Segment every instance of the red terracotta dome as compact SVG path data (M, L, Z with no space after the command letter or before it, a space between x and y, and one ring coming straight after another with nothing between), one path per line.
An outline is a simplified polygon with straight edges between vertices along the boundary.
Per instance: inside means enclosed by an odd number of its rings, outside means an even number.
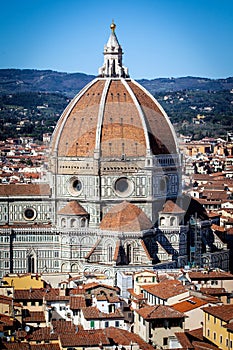
M122 153L129 157L144 157L149 152L154 155L163 154L173 154L177 152L177 148L174 131L165 113L162 108L158 103L144 88L134 81L130 79L102 78L97 78L79 93L69 105L64 112L58 123L53 137L52 150L56 152L59 157L93 157L96 152L102 157L121 157Z
M151 221L141 209L135 205L125 201L112 207L102 220L100 227L103 230L117 231L128 232L138 232L149 229L153 226Z

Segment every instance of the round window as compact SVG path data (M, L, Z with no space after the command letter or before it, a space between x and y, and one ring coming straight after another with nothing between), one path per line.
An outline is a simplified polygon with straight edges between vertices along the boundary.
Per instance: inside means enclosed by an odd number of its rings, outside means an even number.
M82 187L82 184L80 180L79 179L75 179L77 180L74 180L72 186L73 184L73 189L78 192L81 191Z
M116 180L114 186L115 192L120 196L127 196L131 194L133 189L133 186L132 181L125 177L123 177Z
M79 195L82 191L83 186L81 181L80 179L76 177L72 177L69 182L69 186L68 188L71 195L75 196Z
M24 218L27 220L34 220L36 216L36 210L33 208L26 208L24 211Z

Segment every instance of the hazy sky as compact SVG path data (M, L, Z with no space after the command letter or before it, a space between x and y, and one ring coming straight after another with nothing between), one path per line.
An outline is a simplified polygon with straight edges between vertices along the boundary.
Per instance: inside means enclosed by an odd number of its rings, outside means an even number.
M103 48L110 34L110 25L113 18L117 26L116 34L124 52L123 61L124 65L128 67L131 77L135 79L146 78L190 76L195 76L216 78L233 76L233 0L101 0L0 0L0 68L15 68L50 69L65 72L80 72L97 75L98 69L103 63Z

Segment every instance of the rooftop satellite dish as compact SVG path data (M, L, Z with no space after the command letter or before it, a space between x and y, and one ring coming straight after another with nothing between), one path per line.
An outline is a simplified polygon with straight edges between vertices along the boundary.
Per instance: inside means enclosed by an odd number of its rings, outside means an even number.
M25 327L25 331L28 333L30 330L30 328L27 324Z

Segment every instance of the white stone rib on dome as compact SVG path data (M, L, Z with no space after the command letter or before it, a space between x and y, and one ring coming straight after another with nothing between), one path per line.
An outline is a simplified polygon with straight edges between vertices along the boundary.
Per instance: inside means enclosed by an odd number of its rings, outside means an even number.
M130 95L138 111L139 115L140 116L144 131L145 141L146 139L146 145L147 153L149 156L150 152L150 143L149 141L147 129L145 121L144 114L135 96L135 95L132 90L126 82L125 79L121 79L121 80L123 84L126 88ZM132 79L130 80L134 82Z
M147 91L144 87L134 80L131 79L135 85L136 85L148 95L153 101L158 108L159 108L163 115L165 119L169 126L172 133L173 138L175 142L176 150L177 153L179 153L179 149L177 140L175 131L174 130L173 126L167 114L163 108L158 102L152 94Z

